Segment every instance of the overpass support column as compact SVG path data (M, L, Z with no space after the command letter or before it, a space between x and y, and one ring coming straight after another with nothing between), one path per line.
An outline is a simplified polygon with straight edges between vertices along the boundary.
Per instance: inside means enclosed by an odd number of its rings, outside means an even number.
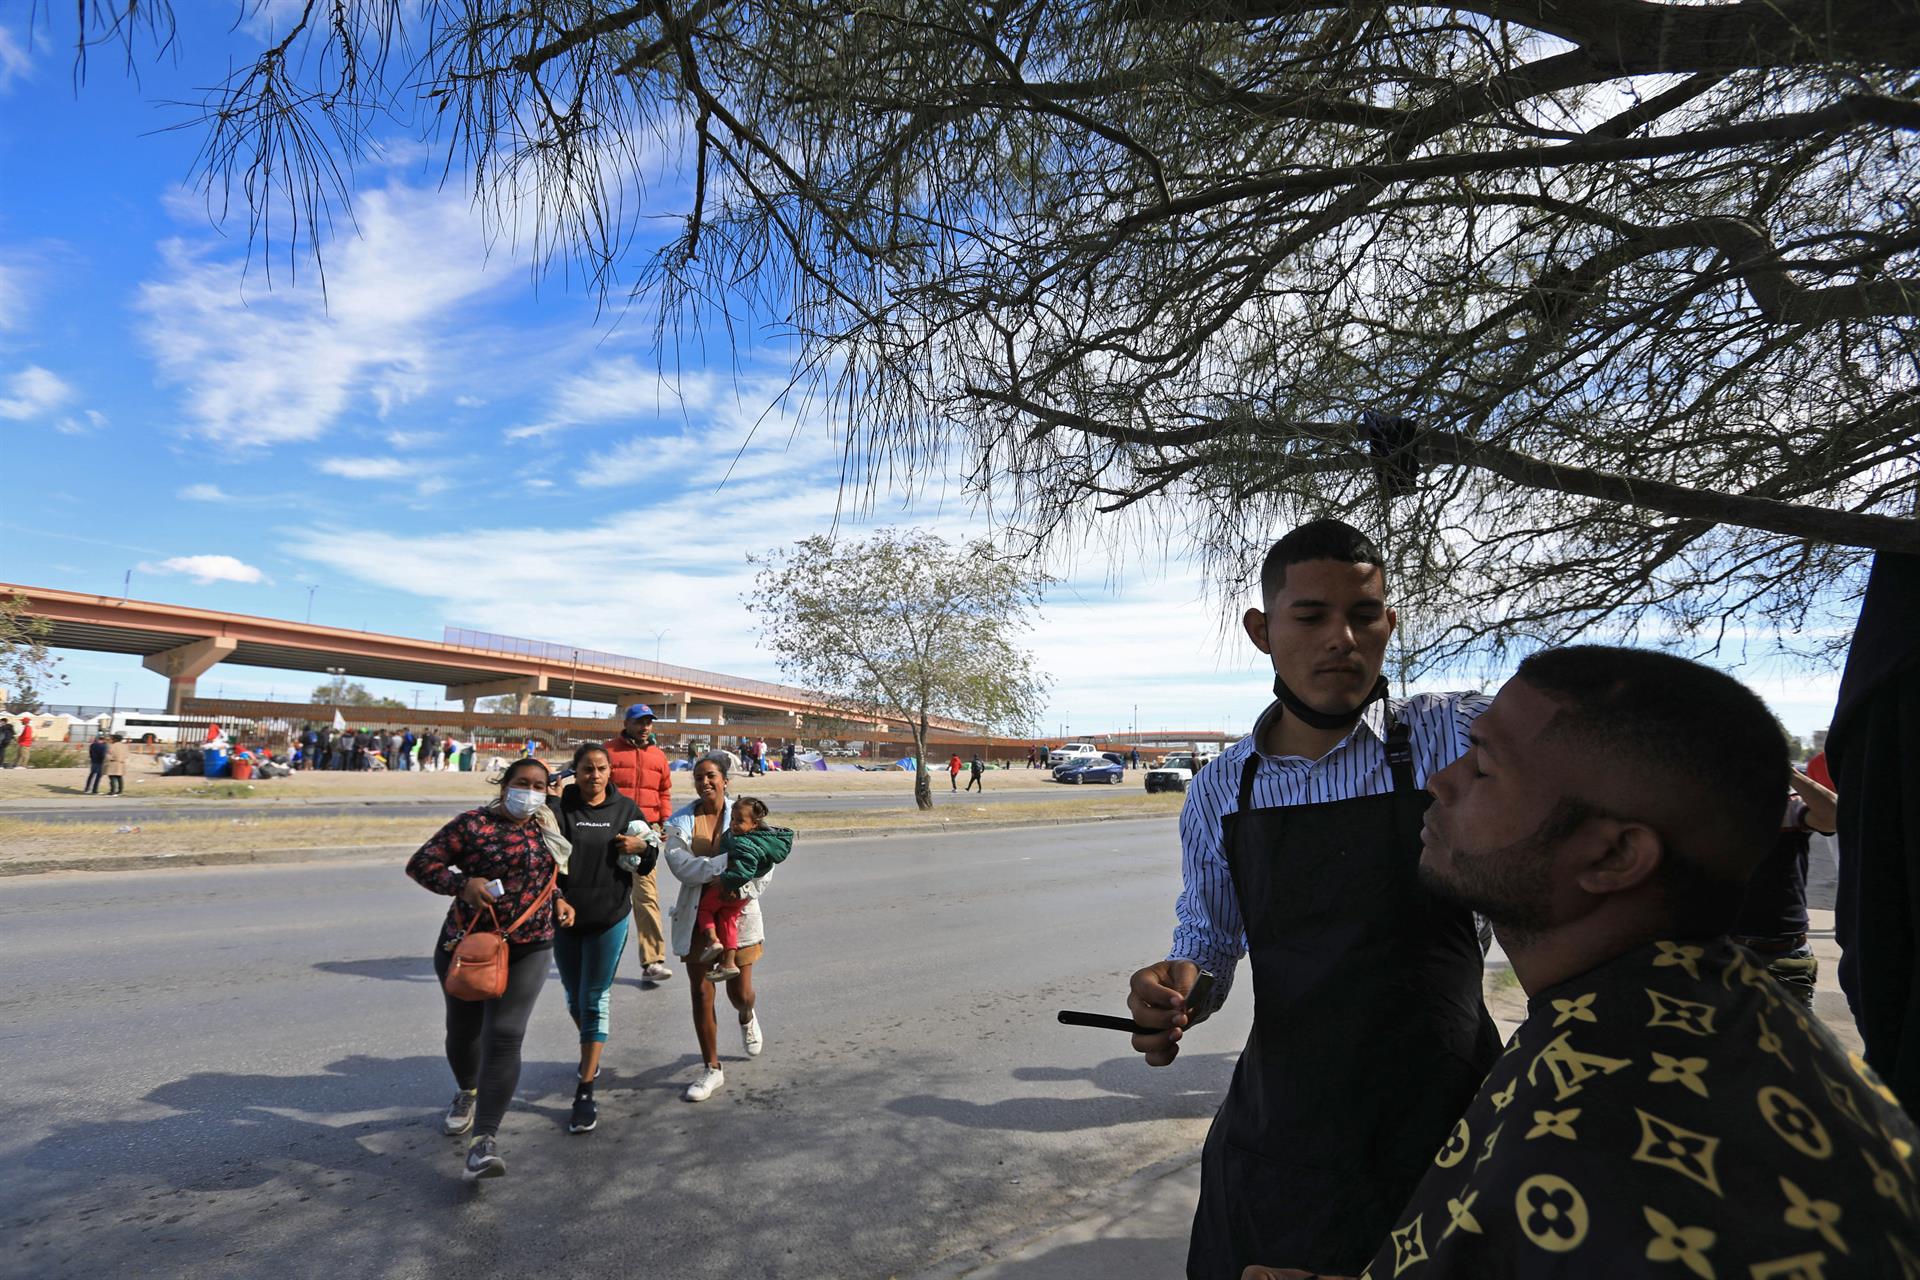
M723 705L716 703L706 706L688 706L688 714L695 716L704 716L711 725L717 727L726 725Z
M447 700L460 700L470 713L479 698L505 695L515 697L515 714L526 715L530 710L530 700L534 695L547 693L548 687L547 676L542 675L527 677L512 677L498 680L446 686Z
M168 714L179 714L184 699L196 695L198 677L217 663L230 656L237 648L237 640L229 637L210 637L143 657L142 664L147 669L166 676L169 681L167 708Z

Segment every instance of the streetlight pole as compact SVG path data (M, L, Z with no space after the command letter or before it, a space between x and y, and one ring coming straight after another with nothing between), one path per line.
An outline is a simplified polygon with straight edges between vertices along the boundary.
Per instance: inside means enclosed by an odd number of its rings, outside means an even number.
M656 666L660 666L661 643L665 635L670 633L670 628L657 630L653 633L656 643L656 649L655 660Z
M579 657L579 652L577 648L572 651L572 668L570 676L569 691L568 719L574 718L574 707L577 679L577 672Z
M318 590L317 584L313 584L308 586L308 596L305 620L307 624L311 623L314 595Z
M345 673L345 668L330 666L325 669L328 674L333 677L333 702L337 706L343 693L343 677Z

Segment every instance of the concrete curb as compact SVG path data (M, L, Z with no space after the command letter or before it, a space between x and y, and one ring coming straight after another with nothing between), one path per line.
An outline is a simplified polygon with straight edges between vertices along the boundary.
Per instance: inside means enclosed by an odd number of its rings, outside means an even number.
M220 866L289 864L343 860L379 860L409 856L419 845L411 843L398 845L331 846L245 851L191 852L109 855L92 858L47 860L19 863L0 860L0 878L73 871L107 872ZM1144 817L1119 815L995 823L964 823L941 830L877 831L870 828L834 828L804 831L799 834L811 839L883 840L1092 823L1166 821L1171 815Z
M1159 1161L1121 1181L1092 1192L1071 1202L1019 1237L956 1253L922 1270L903 1276L899 1280L958 1280L981 1270L1004 1264L1056 1234L1088 1220L1111 1215L1116 1209L1149 1200L1164 1182L1188 1170L1200 1160L1201 1152L1197 1150Z
M287 864L341 860L374 860L389 856L411 855L417 844L312 847L255 851L228 851L106 855L94 858L49 860L19 863L0 862L0 878L29 876L44 873L79 871L121 871L243 865Z

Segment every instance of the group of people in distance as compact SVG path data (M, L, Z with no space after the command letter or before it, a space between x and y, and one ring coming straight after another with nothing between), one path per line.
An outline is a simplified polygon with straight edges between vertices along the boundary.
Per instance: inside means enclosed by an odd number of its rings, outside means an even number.
M551 770L537 757L517 759L507 768L493 802L455 817L425 842L407 863L407 875L433 892L453 897L434 951L435 970L444 985L456 946L470 930L489 929L504 933L508 956L506 989L493 998L472 1001L444 991L447 1059L458 1089L442 1123L446 1134L469 1136L462 1176L472 1180L504 1175L497 1134L520 1075L524 1036L550 966L559 970L570 1016L579 1031L580 1058L569 1133L589 1133L599 1124L595 1088L609 1031L611 988L631 930L637 935L644 986L671 979L657 904L656 864L662 857L682 888L671 913L673 949L687 965L702 1067L682 1096L702 1102L724 1084L715 1028L715 989L723 987L736 1011L745 1054L758 1057L766 1043L757 1015L752 973L765 945L759 901L774 868L791 851L791 832L768 824L766 803L750 796L728 803L729 758L719 752L700 759L692 772L696 799L673 809L670 766L651 734L654 713L642 703L628 709L620 736L575 751L572 782L553 795Z
M1847 1053L1762 956L1729 941L1755 868L1775 848L1790 777L1787 743L1764 703L1734 679L1674 655L1583 645L1533 654L1495 696L1424 694L1393 702L1380 672L1395 620L1379 550L1355 528L1327 519L1298 528L1271 548L1244 629L1275 670L1274 699L1251 732L1195 778L1182 814L1183 879L1171 954L1131 976L1134 1046L1151 1066L1168 1066L1220 1005L1244 956L1254 994L1253 1027L1202 1153L1202 1190L1188 1251L1190 1279L1581 1277L1920 1277L1920 1188L1912 1164L1920 1133L1861 1056ZM1476 913L1488 920L1528 998L1526 1018L1503 1046L1484 1006ZM1186 1002L1203 970L1214 977L1203 1007Z

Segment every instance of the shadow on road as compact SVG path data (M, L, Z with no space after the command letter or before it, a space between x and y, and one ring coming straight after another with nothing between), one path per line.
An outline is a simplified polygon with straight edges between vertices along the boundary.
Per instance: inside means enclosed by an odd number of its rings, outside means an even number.
M1180 1056L1180 1090L1172 1092L1154 1086L1165 1083L1145 1073L1137 1057L1114 1058L1087 1068L1021 1067L1011 1073L1015 1079L1032 1083L1089 1081L1108 1096L1091 1098L1021 1097L984 1104L926 1094L907 1095L887 1103L888 1109L904 1117L937 1119L960 1127L1031 1132L1069 1132L1168 1119L1203 1119L1212 1115L1224 1093L1238 1053Z
M313 968L318 971L332 974L415 983L437 983L431 958L425 954L377 959L329 961L316 963Z
M208 1191L255 1187L285 1172L250 1158L236 1158L215 1167L182 1155L211 1145L237 1152L269 1152L323 1169L367 1171L371 1162L365 1141L373 1135L403 1132L409 1139L383 1160L404 1181L427 1174L426 1158L445 1165L444 1141L427 1122L431 1116L417 1105L442 1091L448 1072L440 1055L392 1059L353 1055L329 1064L323 1074L291 1076L202 1071L152 1089L142 1100L173 1113L149 1119L76 1124L61 1128L24 1152L26 1166L50 1173L82 1173L97 1176L104 1170L159 1179L168 1189ZM345 1124L337 1117L372 1112L388 1113L377 1119ZM407 1115L393 1116L397 1100L412 1105ZM409 1153L418 1148L427 1154L415 1159Z

